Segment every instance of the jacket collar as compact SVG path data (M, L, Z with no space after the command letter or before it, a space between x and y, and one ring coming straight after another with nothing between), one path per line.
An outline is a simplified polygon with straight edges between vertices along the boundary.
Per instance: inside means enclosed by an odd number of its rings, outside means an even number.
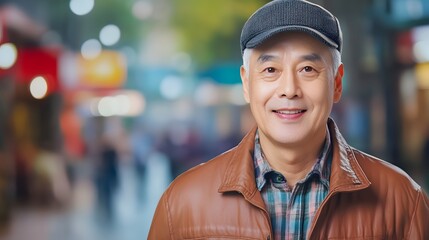
M231 157L228 160L227 167L220 186L218 192L226 192L235 191L239 192L248 200L263 207L263 202L259 194L256 194L257 190L254 171L253 161L254 141L257 128L255 126L232 151ZM356 159L354 152L350 146L346 142L339 131L337 126L333 120L329 117L328 122L328 128L330 133L333 146L333 155L330 180L330 192L347 191L352 191L366 188L371 184Z
M354 154L355 152L351 146L347 144L347 143L339 131L338 127L330 117L328 120L328 126L331 136L333 147L333 156L331 169L330 184L330 192L337 191L351 191L358 190L366 188L371 184L358 162Z

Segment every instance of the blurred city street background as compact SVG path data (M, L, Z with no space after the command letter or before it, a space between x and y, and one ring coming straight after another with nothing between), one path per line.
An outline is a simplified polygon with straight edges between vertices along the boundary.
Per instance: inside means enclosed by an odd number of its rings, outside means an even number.
M0 0L0 240L51 240L146 239L155 207L161 194L173 179L184 171L215 156L237 144L243 135L254 123L243 98L239 73L241 62L239 39L242 26L251 13L269 0ZM428 191L429 187L429 48L429 0L312 0L333 12L340 20L344 37L343 62L345 67L343 99L334 107L333 116L350 145L400 166Z

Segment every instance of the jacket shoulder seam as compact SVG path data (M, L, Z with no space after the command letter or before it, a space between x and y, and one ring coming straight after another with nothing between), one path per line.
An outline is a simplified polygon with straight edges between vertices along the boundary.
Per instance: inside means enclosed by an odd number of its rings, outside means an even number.
M173 236L172 222L170 208L168 202L168 196L166 196L164 200L164 204L167 211L166 210L167 214L168 227L170 238L170 239L174 239Z
M417 209L419 205L422 198L422 193L420 188L418 191L418 194L416 200L416 204L414 206L413 213L412 211L411 223L413 223L414 219L415 218L417 213ZM409 226L408 234L407 235L407 239L410 239L412 231L413 224L409 224L408 226Z

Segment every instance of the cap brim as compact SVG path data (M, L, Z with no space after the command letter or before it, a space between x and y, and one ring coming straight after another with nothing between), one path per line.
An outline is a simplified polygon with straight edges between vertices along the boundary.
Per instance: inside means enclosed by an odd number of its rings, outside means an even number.
M308 27L304 26L295 26L291 25L293 26L284 26L272 29L261 33L257 35L248 41L244 48L254 48L261 44L278 33L295 31L304 32L309 34L316 38L322 42L327 45L338 49L338 44L337 44L322 33L318 31Z

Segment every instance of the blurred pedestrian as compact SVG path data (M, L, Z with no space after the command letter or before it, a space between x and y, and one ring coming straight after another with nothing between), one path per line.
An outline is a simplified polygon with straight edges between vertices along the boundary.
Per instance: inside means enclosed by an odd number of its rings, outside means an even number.
M118 154L115 147L109 139L103 137L100 152L100 158L98 163L96 167L96 184L98 200L98 207L100 211L100 215L104 220L108 222L114 219L114 195L118 187L119 182L118 169Z
M204 164L197 166L175 179L160 199L150 230L149 239L313 239L429 239L429 199L420 186L403 171L389 163L366 154L348 145L330 115L333 104L339 101L342 93L342 80L344 68L341 62L342 34L338 19L321 6L302 0L274 0L257 10L244 25L241 35L241 49L243 56L243 65L240 70L245 99L249 104L257 126L247 134L238 146Z

